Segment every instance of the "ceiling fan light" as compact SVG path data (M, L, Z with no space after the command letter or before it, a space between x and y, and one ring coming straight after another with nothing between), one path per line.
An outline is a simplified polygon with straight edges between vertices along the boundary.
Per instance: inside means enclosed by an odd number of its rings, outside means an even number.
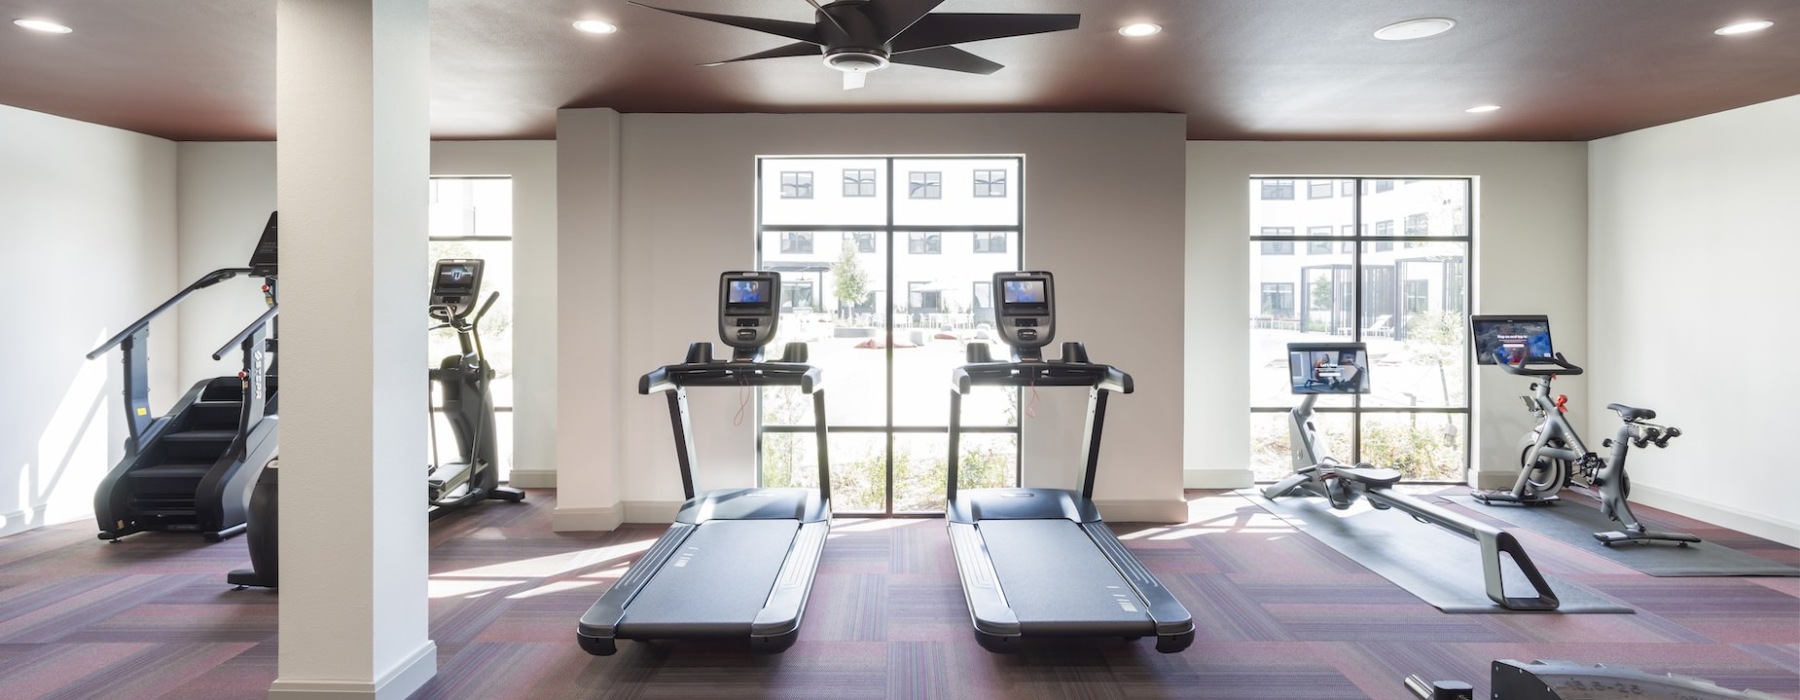
M614 33L618 31L618 26L608 22L598 20L582 20L573 23L573 27L577 30L585 33L602 35Z
M61 34L67 34L73 32L72 28L53 21L35 18L24 18L13 20L15 25L23 28L46 33Z
M1373 36L1379 40L1390 41L1403 41L1420 39L1445 33L1457 25L1453 19L1438 17L1411 19L1393 23L1376 30Z
M1158 34L1161 30L1161 26L1153 23L1134 23L1121 26L1118 31L1121 35L1129 37L1143 37Z
M1716 29L1714 33L1718 35L1733 35L1757 32L1772 26L1774 22L1765 20L1756 20L1736 23Z

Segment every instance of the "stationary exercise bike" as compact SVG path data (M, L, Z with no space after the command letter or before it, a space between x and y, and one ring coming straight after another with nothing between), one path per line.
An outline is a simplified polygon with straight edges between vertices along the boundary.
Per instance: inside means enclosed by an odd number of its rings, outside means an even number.
M1598 493L1602 512L1622 526L1620 530L1594 533L1593 537L1607 547L1620 542L1644 543L1667 540L1681 546L1702 541L1692 534L1651 531L1635 518L1627 501L1630 485L1625 469L1629 448L1663 447L1683 433L1677 428L1650 423L1656 411L1614 403L1606 407L1618 414L1622 422L1615 436L1602 442L1612 453L1604 459L1588 449L1565 417L1567 396L1551 396L1551 383L1558 375L1577 376L1584 371L1553 349L1547 316L1474 316L1471 320L1478 364L1496 364L1509 373L1532 378L1531 395L1521 397L1537 423L1520 442L1521 462L1519 476L1510 490L1472 490L1470 496L1487 504L1546 505L1559 501L1558 491L1578 481Z
M433 463L428 469L429 513L433 520L456 508L489 499L519 502L525 498L524 491L499 485L495 415L490 386L494 371L487 363L478 332L479 321L498 299L498 292L491 293L477 311L476 306L485 263L479 259L446 259L437 261L428 309L431 318L442 322L430 329L454 328L461 352L445 357L436 368L430 370L430 380L438 386L443 399L443 411L452 430L460 454L457 460ZM436 420L431 421L431 446L436 455Z
M1559 609L1559 599L1514 534L1471 519L1390 489L1403 478L1399 471L1362 464L1348 465L1321 451L1312 421L1313 408L1320 394L1364 394L1370 391L1366 346L1361 343L1295 343L1288 346L1292 391L1306 397L1290 413L1290 447L1295 473L1265 489L1263 495L1272 501L1290 495L1311 495L1326 498L1334 509L1344 510L1364 498L1377 510L1397 509L1422 522L1438 525L1478 542L1486 596L1497 605L1510 610L1546 611ZM1535 596L1512 597L1505 594L1501 553L1509 555L1534 589Z

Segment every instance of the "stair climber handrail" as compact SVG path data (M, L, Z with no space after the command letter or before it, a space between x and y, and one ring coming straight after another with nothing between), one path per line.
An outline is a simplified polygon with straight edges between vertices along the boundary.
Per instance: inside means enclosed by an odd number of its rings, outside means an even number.
M252 273L252 268L225 268L212 271L167 300L86 355L89 360L95 359L117 346L129 337L148 326L151 320L179 303L194 292L242 274Z
M271 306L255 320L234 336L211 355L213 361L222 360L228 353L242 345L245 340L276 317L278 313L278 304Z

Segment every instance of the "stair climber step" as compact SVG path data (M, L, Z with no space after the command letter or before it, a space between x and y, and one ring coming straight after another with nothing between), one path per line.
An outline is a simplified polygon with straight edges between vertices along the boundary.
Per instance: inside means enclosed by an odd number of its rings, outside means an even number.
M236 429L215 429L211 430L189 430L165 435L160 439L172 442L229 442L236 437Z
M188 410L189 418L188 425L190 429L235 429L240 416L242 405L240 401L209 401L204 400L194 402Z
M138 468L129 472L129 476L136 479L201 479L210 471L213 465L209 463L170 463Z

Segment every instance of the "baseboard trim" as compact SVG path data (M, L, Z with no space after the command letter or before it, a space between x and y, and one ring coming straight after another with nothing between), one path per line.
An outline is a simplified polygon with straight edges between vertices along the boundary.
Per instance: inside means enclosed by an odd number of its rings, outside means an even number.
M1191 489L1236 489L1250 487L1254 482L1254 473L1247 469L1214 469L1212 470L1185 470L1183 474L1183 487Z
M516 488L556 488L556 472L552 470L533 470L513 469L508 476L509 485Z
M1115 522L1137 522L1174 524L1187 522L1188 516L1188 505L1183 498L1167 499L1115 500L1096 500L1095 505L1100 511L1104 519Z
M1716 525L1795 547L1800 547L1800 524L1751 513L1718 503L1634 482L1631 486L1629 500Z
M556 532L610 531L616 529L624 520L622 509L618 506L608 507L568 507L558 506L552 514L552 529Z
M404 700L433 678L436 672L436 644L427 639L423 644L405 659L372 681L326 680L286 680L278 678L271 686L268 694L269 700L338 700L343 699Z
M42 525L31 524L35 510L18 510L0 515L0 538L36 529Z
M650 523L663 524L672 523L679 512L683 503L678 501L627 501L622 504L624 512L624 521L632 523Z

